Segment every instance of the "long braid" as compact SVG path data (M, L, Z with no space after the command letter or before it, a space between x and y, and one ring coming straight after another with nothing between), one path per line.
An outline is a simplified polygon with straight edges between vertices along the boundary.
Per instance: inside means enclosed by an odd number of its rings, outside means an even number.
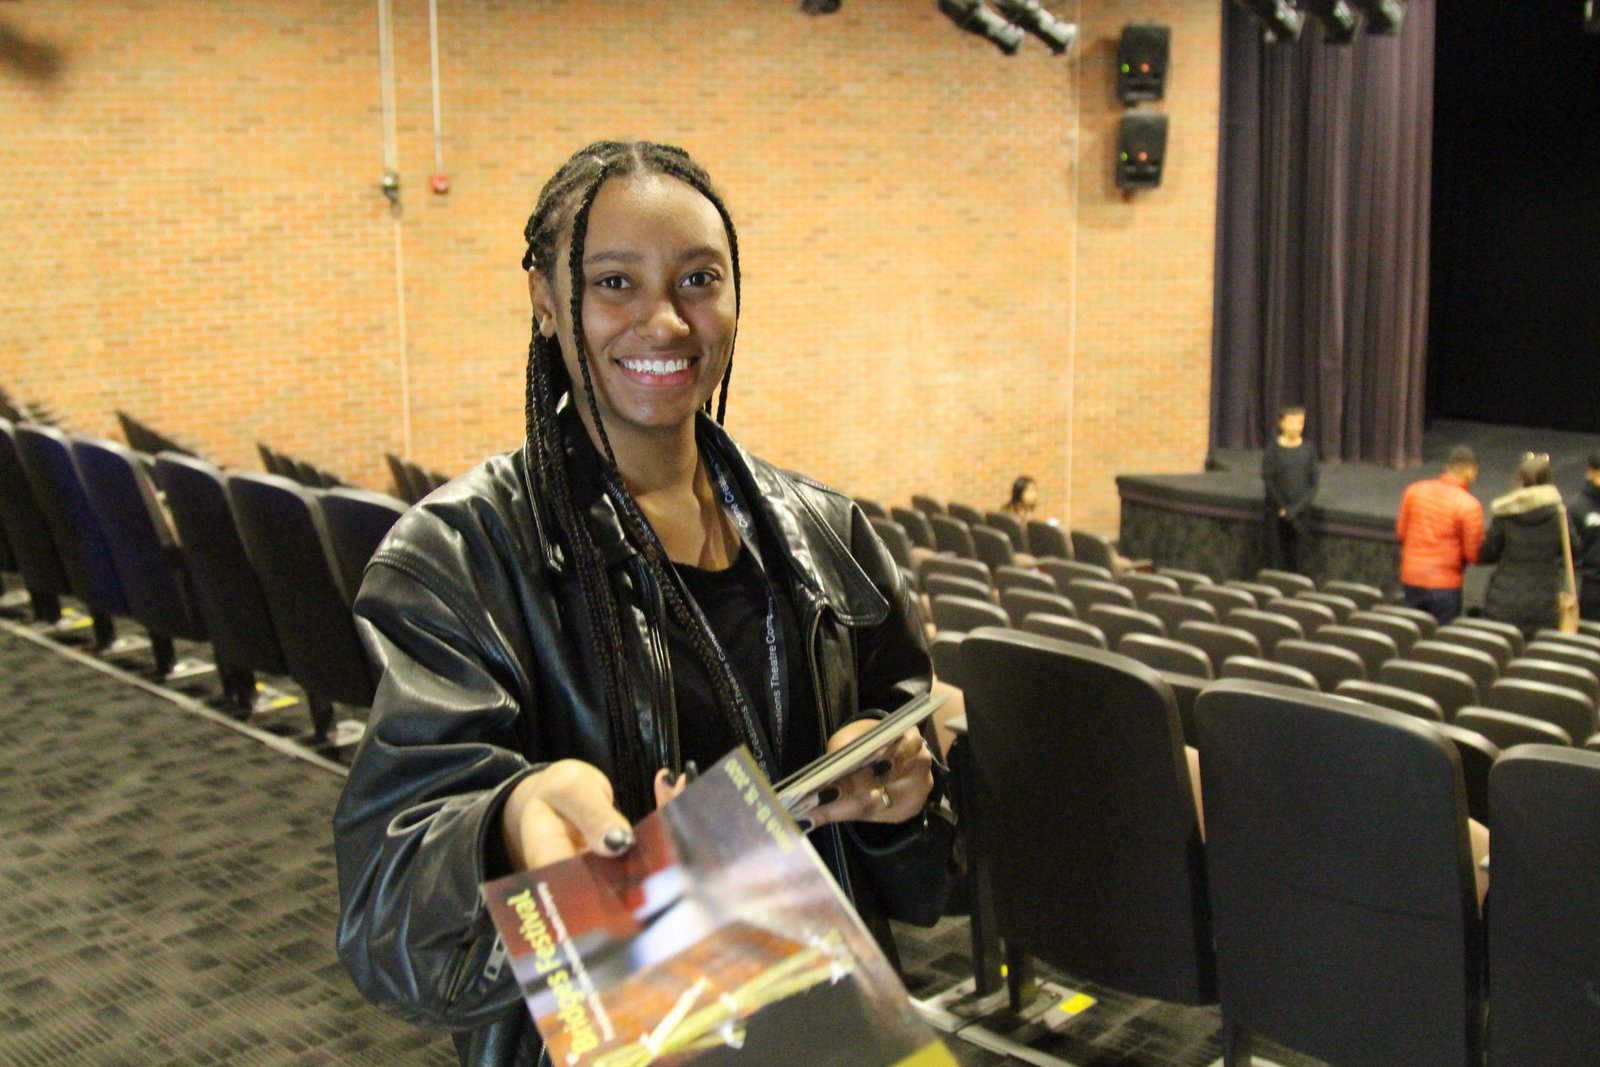
M674 620L682 629L711 682L719 704L742 741L757 750L745 700L731 665L718 652L714 639L681 594L675 576L645 516L623 483L596 399L582 319L584 283L583 256L589 215L595 197L606 179L638 173L665 173L686 182L716 207L727 232L738 312L740 275L736 233L728 211L705 174L681 149L647 143L598 142L575 155L547 184L524 232L529 246L522 264L553 281L561 217L570 207L571 229L567 267L571 284L570 316L585 399L603 454L604 476L629 538L641 554ZM573 387L561 363L561 344L542 336L536 322L527 377L526 419L541 484L551 493L558 521L573 554L600 665L611 735L618 754L618 800L633 812L635 800L642 802L646 774L641 741L631 723L631 690L623 663L620 613L598 549L574 500L555 409L561 393ZM721 380L717 422L725 418L735 334L730 340L730 362Z

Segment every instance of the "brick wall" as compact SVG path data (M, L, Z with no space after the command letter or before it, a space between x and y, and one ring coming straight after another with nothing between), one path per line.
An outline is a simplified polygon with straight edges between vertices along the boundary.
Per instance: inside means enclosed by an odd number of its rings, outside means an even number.
M746 290L729 427L758 452L859 494L900 502L916 489L992 507L1019 471L1039 477L1043 509L1096 529L1116 528L1115 471L1198 469L1207 437L1220 5L1183 0L1057 2L1082 28L1080 58L1065 62L1032 40L1013 58L954 28L929 0L847 0L838 15L809 19L789 0L446 0L440 3L445 165L455 185L445 198L426 191L433 160L427 4L394 0L398 138L404 217L398 233L377 184L382 170L377 3L350 0L21 0L0 10L18 48L57 47L64 62L54 79L26 78L16 62L0 65L1 172L0 384L57 409L76 430L111 434L118 406L226 463L254 466L258 439L378 488L386 483L381 453L405 448L426 465L452 471L519 440L528 316L520 231L542 179L579 144L606 135L681 142L711 169L739 224ZM1110 183L1118 106L1111 92L1116 33L1133 19L1171 23L1175 59L1165 109L1173 123L1164 188L1126 201ZM406 374L402 374L396 252L403 260Z

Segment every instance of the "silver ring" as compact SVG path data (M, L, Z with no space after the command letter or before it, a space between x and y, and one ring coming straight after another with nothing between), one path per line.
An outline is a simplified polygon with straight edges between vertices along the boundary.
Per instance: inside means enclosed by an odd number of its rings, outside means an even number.
M874 792L877 795L885 809L891 808L893 804L888 788L888 783L880 778L879 783Z

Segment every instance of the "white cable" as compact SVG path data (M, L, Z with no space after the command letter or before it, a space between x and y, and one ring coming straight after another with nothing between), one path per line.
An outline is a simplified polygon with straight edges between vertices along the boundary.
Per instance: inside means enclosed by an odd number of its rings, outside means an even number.
M429 0L430 42L432 73L434 154L435 174L444 173L439 44L438 29L437 0Z
M1072 226L1069 265L1069 317L1066 434L1066 502L1063 511L1063 524L1069 531L1073 525L1075 450L1075 425L1077 380L1078 270L1082 168L1081 116L1083 36L1083 0L1076 0L1075 21L1080 30L1079 38L1070 54L1073 98L1072 131L1072 159L1073 175L1071 216Z

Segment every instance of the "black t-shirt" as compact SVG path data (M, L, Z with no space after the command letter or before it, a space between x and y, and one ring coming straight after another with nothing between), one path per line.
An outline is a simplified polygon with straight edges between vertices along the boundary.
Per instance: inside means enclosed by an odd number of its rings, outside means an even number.
M774 732L767 630L769 600L767 579L753 553L741 543L739 555L727 570L710 571L686 565L674 565L684 584L706 618L744 690L758 726L770 742ZM673 622L667 628L681 754L684 761L694 760L702 772L739 745L739 735L720 706L703 663L680 626ZM781 767L776 778L791 773L821 754L822 746L813 687L805 645L806 640L784 581L772 582L783 641L788 680Z

